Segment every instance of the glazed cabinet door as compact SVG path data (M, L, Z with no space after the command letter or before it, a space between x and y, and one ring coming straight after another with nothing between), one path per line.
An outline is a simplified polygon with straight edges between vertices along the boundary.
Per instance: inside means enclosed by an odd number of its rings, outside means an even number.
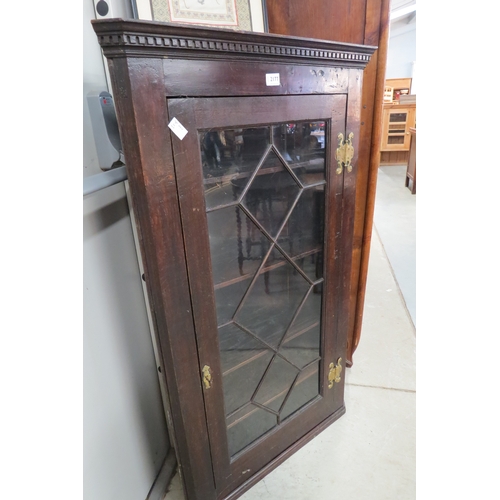
M273 461L286 450L297 446L343 413L343 371L346 342L339 330L339 313L343 298L342 240L345 223L343 204L344 175L337 174L336 149L340 132L345 136L347 98L345 94L328 95L200 98L177 98L168 100L168 111L193 314L199 355L199 366L192 368L202 386L217 498L229 497L249 478L273 467Z

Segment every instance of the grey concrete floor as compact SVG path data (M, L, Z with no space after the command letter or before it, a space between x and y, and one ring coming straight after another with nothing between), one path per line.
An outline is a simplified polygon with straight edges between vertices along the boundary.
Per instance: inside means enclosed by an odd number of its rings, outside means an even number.
M404 186L406 171L406 165L384 166L379 168L374 219L374 224L383 245L412 321L416 326L416 194L412 195L409 189Z
M415 351L416 347L415 322L415 198L404 185L404 170L400 167L382 167L379 172L374 228L370 257L361 341L354 355L354 365L345 372L346 387L345 400L347 413L243 495L242 500L271 500L278 499L301 500L330 500L335 497L350 500L414 500L416 496L416 402ZM182 500L183 496L178 476L174 476L165 500Z

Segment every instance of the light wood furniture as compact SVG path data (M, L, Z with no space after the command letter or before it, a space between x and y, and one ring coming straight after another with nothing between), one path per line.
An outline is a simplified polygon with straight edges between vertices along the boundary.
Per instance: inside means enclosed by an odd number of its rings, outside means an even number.
M411 93L411 89L412 79L410 78L399 78L397 79L386 79L386 86L392 88L392 97L389 101L398 101L400 95L408 95Z
M383 108L382 133L380 160L380 165L388 165L407 164L409 159L410 141L411 137L410 132L410 128L415 127L416 108L416 104L401 104L393 102L394 103L384 103Z
M352 364L354 352L360 340L363 320L364 302L372 233L376 186L379 163L382 128L382 105L385 86L385 77L389 32L389 0L286 0L266 0L269 28L271 33L339 41L349 43L373 45L378 47L364 71L362 96L360 149L358 156L358 171L356 188L354 228L354 242L352 252L352 271L350 281L349 319L347 353L348 366Z
M353 270L355 199L362 143L361 122L363 71L376 47L145 21L101 20L92 22L109 66L152 316L168 397L167 419L187 500L234 500L344 413L344 386L350 306L350 283Z
M410 188L412 194L416 194L416 128L410 128L410 134L411 138L410 145L409 162L408 160L405 182L405 186Z

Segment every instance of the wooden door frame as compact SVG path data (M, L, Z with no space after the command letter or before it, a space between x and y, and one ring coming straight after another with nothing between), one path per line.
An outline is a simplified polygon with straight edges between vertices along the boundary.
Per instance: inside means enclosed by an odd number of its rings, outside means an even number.
M348 109L347 92L325 95L308 95L168 99L169 119L176 118L189 130L183 140L172 135L173 155L180 160L175 165L188 270L190 281L195 330L202 333L197 339L199 350L199 371L205 365L210 366L212 374L212 388L204 390L205 403L217 491L223 497L246 482L245 471L257 471L273 461L299 438L311 431L324 420L343 413L343 382L328 389L328 364L339 358L345 359L346 344L342 305L339 300L343 293L344 267L350 263L339 257L345 254L344 246L349 244L349 211L353 209L342 201L346 176L336 174L335 150L339 133L345 134ZM221 370L212 276L210 269L210 252L204 198L198 130L264 125L270 123L303 121L308 120L328 121L329 133L327 147L326 220L325 259L322 337L322 358L320 364L320 398L308 404L281 426L272 430L264 438L249 446L249 450L232 461L227 454L227 445ZM356 69L351 78L356 79Z

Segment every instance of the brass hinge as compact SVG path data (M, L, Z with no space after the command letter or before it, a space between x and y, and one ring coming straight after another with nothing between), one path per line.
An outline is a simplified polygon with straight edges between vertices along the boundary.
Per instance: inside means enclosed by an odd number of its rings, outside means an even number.
M354 156L354 148L352 144L352 140L354 136L352 132L348 134L348 138L344 141L344 137L342 133L338 133L338 138L339 142L338 147L336 150L336 160L338 164L336 171L337 174L341 174L344 166L348 172L352 171L351 161Z
M342 380L341 379L340 375L342 371L342 364L341 366L342 359L343 358L339 357L336 366L333 362L329 364L328 382L329 380L328 388L330 389L333 387L334 383L338 383Z
M212 383L212 379L211 370L209 366L205 365L202 370L202 376L203 382L205 389L209 389L211 387Z

